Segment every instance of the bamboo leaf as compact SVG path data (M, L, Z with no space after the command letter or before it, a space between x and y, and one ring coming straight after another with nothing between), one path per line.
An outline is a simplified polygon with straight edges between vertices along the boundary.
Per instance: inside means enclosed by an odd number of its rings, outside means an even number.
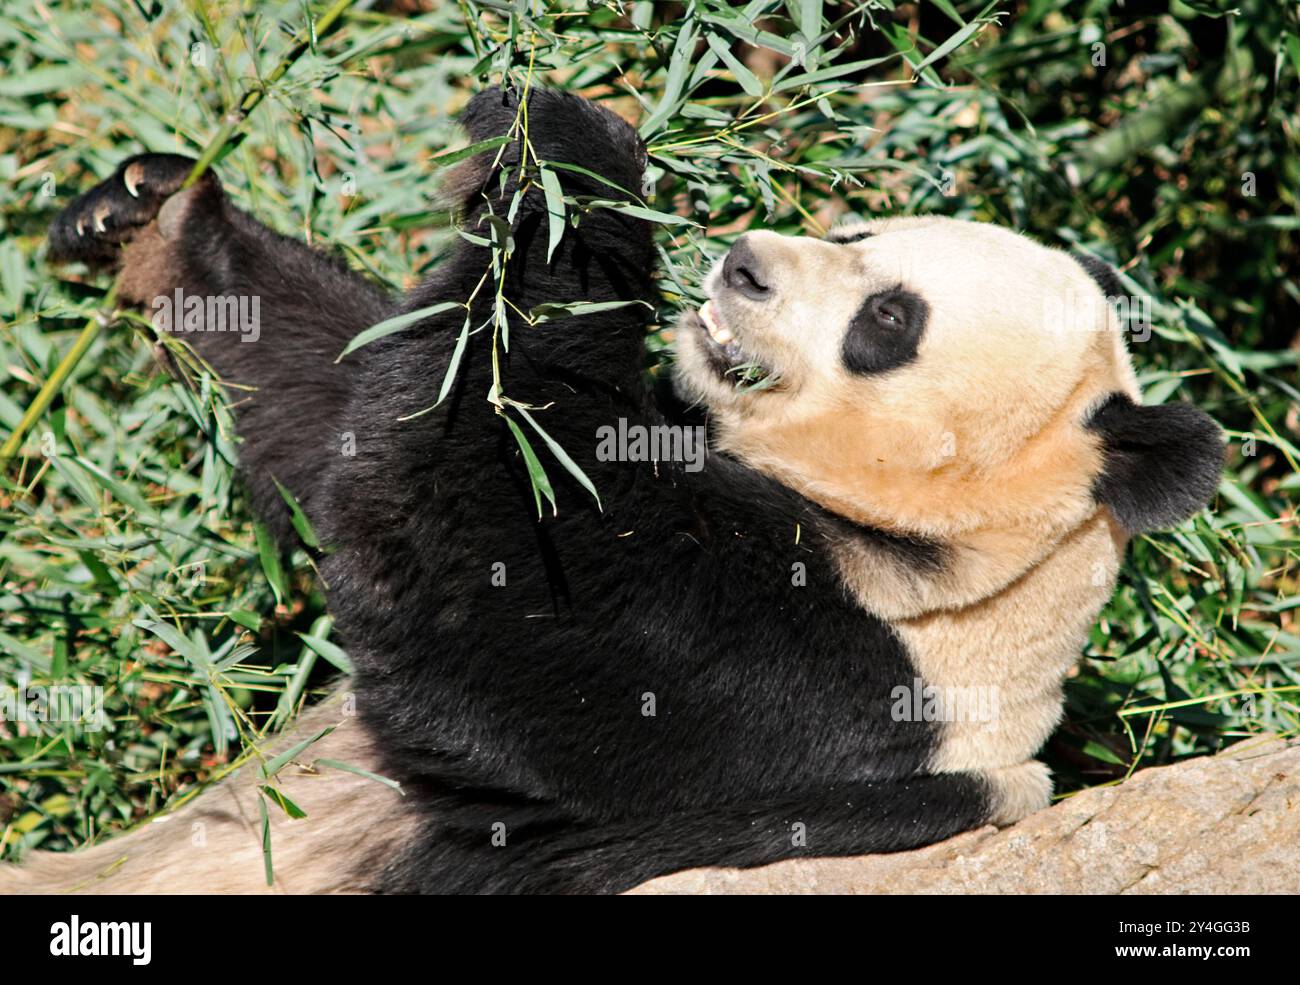
M709 35L707 39L708 46L724 61L733 76L747 94L756 98L764 96L764 86L748 68L736 58L727 45L717 35Z
M298 637L309 647L319 655L344 673L350 675L355 674L355 668L344 650L328 640L305 633L297 633Z
M507 133L470 144L466 147L437 155L429 162L436 168L444 168L466 159L498 148L506 144L511 139Z
M292 525L305 545L311 548L316 548L320 546L318 538L311 523L302 510L297 500L289 490L277 479L272 477L273 482L290 511Z
M386 319L366 329L354 337L335 360L336 363L352 352L379 339L403 330L426 319L455 308L464 308L464 303L456 301L445 301Z
M548 478L530 443L514 421L506 416L506 422L515 438L523 456L534 496L539 519L543 516L541 502L543 495L551 505L553 512L556 508L555 497Z
M299 742L266 762L260 768L261 775L266 779L271 779L290 762L300 757L303 752L316 742L333 732L335 727L331 726L318 731L309 738Z
M313 765L319 767L327 767L355 774L379 783L405 795L399 782L364 769L350 764L331 759L319 759L314 761Z
M648 303L639 299L609 302L588 302L544 303L529 310L529 320L538 324L563 318L585 315L614 310L636 305L640 305L653 309Z
M286 815L293 819L300 819L308 817L306 813L280 789L270 784L264 784L258 788L269 801L282 809Z
M259 560L263 571L273 591L278 604L283 604L289 593L288 582L280 560L279 548L266 525L259 521L255 521L254 530Z
M548 236L547 263L551 262L554 252L564 236L566 212L563 193L557 174L544 165L539 171L546 201L548 222Z
M274 886L274 873L270 824L265 796L259 796L258 801L260 822L262 837L262 848L265 879L268 886Z
M515 408L542 438L555 456L565 468L594 498L598 508L602 508L599 496L594 485L582 470L565 451L540 425L525 408L516 404ZM552 495L551 500L553 507L555 503Z
M690 61L698 35L698 23L693 16L688 16L679 31L670 57L669 68L664 84L663 93L655 110L639 128L643 137L657 132L680 105L683 89L689 73Z

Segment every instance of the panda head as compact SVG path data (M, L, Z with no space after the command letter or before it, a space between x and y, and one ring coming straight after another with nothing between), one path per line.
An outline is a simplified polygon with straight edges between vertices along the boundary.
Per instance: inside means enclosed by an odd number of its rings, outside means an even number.
M721 449L792 486L835 514L889 533L1031 553L1107 506L1123 535L1173 524L1202 508L1214 492L1223 455L1219 430L1207 416L1185 404L1143 407L1117 319L1105 298L1119 286L1114 273L996 226L936 217L907 217L841 227L822 240L761 231L744 234L704 281L708 301L679 324L675 381L683 397L705 405Z

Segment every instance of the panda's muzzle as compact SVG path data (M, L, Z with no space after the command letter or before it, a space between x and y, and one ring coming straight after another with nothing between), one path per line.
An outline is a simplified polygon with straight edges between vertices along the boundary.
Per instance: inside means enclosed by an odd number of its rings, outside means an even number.
M737 317L742 321L747 306L769 300L774 292L758 255L745 234L738 238L720 266L714 268L705 285L712 295L701 307L691 322L696 331L699 346L717 377L744 391L774 388L779 382L778 374L757 359L736 325Z
M697 330L700 343L710 367L719 378L732 383L739 389L769 388L777 383L777 375L760 363L744 349L732 329L726 322L716 301L710 298L702 305L693 321Z

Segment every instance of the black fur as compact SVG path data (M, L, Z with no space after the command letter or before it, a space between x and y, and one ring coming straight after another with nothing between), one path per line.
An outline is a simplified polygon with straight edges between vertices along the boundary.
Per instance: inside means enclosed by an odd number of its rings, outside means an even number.
M912 571L933 577L942 573L950 560L950 548L941 542L915 536L906 536L872 528L823 511L822 518L828 528L838 530L847 538L858 540L863 546L876 551Z
M874 235L871 231L859 231L852 233L832 229L823 237L824 241L840 245L845 245L861 241L869 238Z
M865 300L851 321L842 346L842 356L845 367L851 372L866 375L876 374L901 367L914 360L928 320L928 304L919 296L898 286L872 295Z
M659 874L699 864L755 865L799 854L828 855L906 849L976 826L989 816L990 793L975 775L925 775L940 726L892 720L890 691L918 676L899 637L847 596L827 550L831 538L859 535L783 486L724 456L712 455L698 474L674 464L597 462L596 430L621 418L649 426L665 420L640 378L647 308L635 306L530 327L514 319L502 368L506 394L539 409L532 413L596 483L603 511L534 439L559 499L559 515L538 520L524 464L509 430L484 397L491 382L491 330L472 335L451 394L436 411L403 420L434 402L461 326L460 312L446 313L331 362L352 334L394 312L467 297L490 262L489 251L464 242L427 282L398 303L390 301L339 264L257 225L213 189L188 216L180 248L186 291L262 293L263 339L254 345L221 336L191 338L228 379L260 388L242 414L243 458L260 510L280 510L268 477L274 473L298 495L333 551L320 561L333 613L355 663L359 711L426 823L421 837L396 851L374 888L395 891L617 891ZM523 312L542 302L654 300L654 253L647 223L606 209L585 214L548 261L543 193L533 188L514 217L506 294ZM530 135L541 158L577 163L626 188L639 188L645 150L627 124L576 97L535 90L529 102ZM504 214L515 182L500 186L486 154L462 180L465 228L483 235L485 211ZM503 133L515 117L514 97L495 91L476 96L464 118L473 141ZM568 192L609 197L606 186L561 170ZM905 542L893 554L936 565L936 549ZM489 290L472 312L475 326L489 315ZM506 587L492 585L494 563L505 563ZM355 436L356 456L342 454L345 431Z
M1093 490L1096 500L1108 506L1122 525L1132 534L1177 524L1201 509L1214 495L1223 463L1224 445L1220 429L1208 415L1191 405L1179 403L1153 406L1137 405L1125 394L1113 393L1090 417L1087 427L1101 435L1105 462L1103 473L1096 479Z
M1108 299L1122 297L1125 292L1117 272L1107 263L1093 256L1072 251L1070 254L1099 286Z

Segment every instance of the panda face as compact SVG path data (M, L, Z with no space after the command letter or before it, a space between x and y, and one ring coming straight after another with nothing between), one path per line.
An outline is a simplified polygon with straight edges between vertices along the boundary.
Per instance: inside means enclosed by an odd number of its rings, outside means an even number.
M1135 379L1115 321L1098 286L1074 258L992 225L932 217L881 220L835 230L823 240L758 232L743 235L705 280L708 302L679 325L677 384L684 396L707 406L722 448L781 479L841 515L888 530L942 537L1037 516L1047 525L1075 522L1095 504L1088 493L1104 466L1097 436L1087 430L1088 413L1111 393L1137 397Z

